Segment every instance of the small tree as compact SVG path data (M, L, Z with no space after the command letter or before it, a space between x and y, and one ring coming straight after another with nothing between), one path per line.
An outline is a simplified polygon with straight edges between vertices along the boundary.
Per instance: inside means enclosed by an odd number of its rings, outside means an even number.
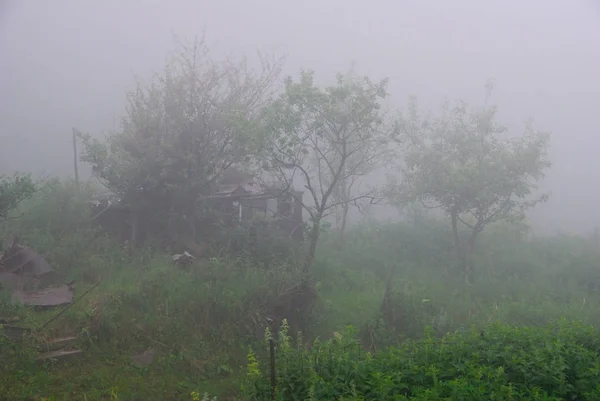
M211 59L205 43L197 40L190 46L180 44L181 51L172 58L160 75L147 87L139 86L128 95L129 103L121 131L112 133L100 141L84 135L84 160L92 164L93 174L120 197L134 211L134 218L141 213L154 216L167 214L178 216L188 223L194 234L194 218L199 198L212 192L223 172L232 165L239 165L247 161L247 137L242 122L254 120L258 111L270 101L281 66L281 60L269 60L261 57L262 69L252 70L244 59L238 62L217 62ZM132 243L136 237L132 231Z
M374 84L367 78L348 77L338 73L336 85L322 89L315 85L312 72L302 72L298 83L289 78L285 81L285 91L266 112L258 147L262 149L262 167L274 176L276 181L282 184L284 190L293 186L295 180L300 180L308 192L309 200L302 200L302 206L310 216L311 226L309 237L309 247L304 265L305 273L309 273L313 262L322 221L338 207L365 199L374 200L377 196L374 189L361 189L353 185L357 178L368 173L384 153L387 139L380 102L387 96L385 80Z
M389 187L392 199L398 203L419 201L428 208L440 208L450 217L458 260L467 285L472 271L470 260L477 236L489 224L504 220L512 221L523 219L527 210L548 199L546 194L536 197L532 196L537 187L536 183L544 176L544 171L552 165L546 157L550 135L534 130L531 124L526 125L525 134L519 137L504 136L508 128L496 123L496 107L486 105L492 89L488 88L485 107L479 110L469 110L463 102L457 102L453 107L445 106L440 117L431 119L421 119L417 112L416 101L412 100L407 116L400 119L398 132L404 155L401 171L402 177L399 184ZM466 239L460 237L460 227L466 228L468 232Z
M374 127L373 136L363 142L350 143L346 151L350 154L339 174L339 178L331 194L331 201L335 206L333 210L335 214L339 246L343 249L346 228L348 224L348 217L351 207L355 207L359 212L363 212L364 207L378 202L379 197L373 187L369 188L361 187L366 177L376 169L388 152L388 141L384 139L385 126L383 120Z

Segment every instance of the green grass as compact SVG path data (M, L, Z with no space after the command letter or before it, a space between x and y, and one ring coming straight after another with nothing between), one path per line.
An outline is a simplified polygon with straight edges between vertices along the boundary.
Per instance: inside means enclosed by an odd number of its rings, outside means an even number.
M325 232L319 247L313 273L318 295L317 303L308 321L295 320L293 290L301 275L294 258L295 250L278 237L263 239L254 250L244 242L244 230L216 235L215 247L209 258L190 268L176 267L167 255L148 247L130 255L110 237L85 224L85 196L76 196L70 183L58 182L22 206L23 218L9 221L1 228L4 237L18 232L23 243L39 251L57 271L56 281L77 280L76 297L98 280L102 283L52 324L42 327L57 311L34 311L0 302L0 316L18 315L23 325L34 328L33 336L18 346L0 341L0 400L154 400L193 400L192 392L220 395L220 399L231 399L246 381L248 348L253 348L262 367L268 360L263 341L269 317L290 319L292 331L301 330L307 342L330 339L334 332L350 325L356 329L353 339L361 342L362 351L383 352L377 363L401 363L412 346L416 351L432 341L432 347L440 347L439 340L426 340L429 334L437 338L460 330L460 341L471 342L471 327L488 332L489 328L518 337L556 341L548 327L563 318L600 328L600 256L596 244L585 238L561 236L528 239L524 227L497 225L484 232L478 244L472 288L463 283L453 264L452 238L445 222L424 220L419 224L364 224L350 229L343 250L333 246L335 235ZM47 339L63 335L77 335L85 356L80 361L43 366L35 365L33 347ZM131 356L150 347L158 350L156 361L143 370L131 364ZM443 399L449 388L428 386L433 393L424 396L427 385L421 389L422 400ZM373 376L385 366L359 360ZM560 340L569 342L584 329L573 323L572 332ZM507 384L495 376L500 394L505 394ZM404 354L398 357L398 351L384 353L387 346L399 346ZM389 304L381 308L390 278ZM524 397L515 393L512 399L553 399ZM525 352L535 354L534 340ZM384 369L378 380L388 380ZM448 360L430 366L444 367ZM475 399L462 395L456 399ZM486 374L496 374L484 367Z

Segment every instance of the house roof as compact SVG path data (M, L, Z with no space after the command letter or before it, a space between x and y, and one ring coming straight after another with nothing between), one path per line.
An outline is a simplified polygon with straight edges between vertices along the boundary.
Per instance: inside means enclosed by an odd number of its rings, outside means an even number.
M224 171L220 180L221 185L244 185L255 181L255 177L252 174L245 172L233 167L231 167Z
M216 192L208 196L202 197L205 199L243 198L251 197L254 198L262 197L267 198L274 198L279 191L274 190L256 180L254 175L240 170L233 167L231 167L224 171L220 180ZM97 207L104 205L108 207L114 206L114 203L121 201L117 195L110 192L95 195L89 202ZM301 191L290 191L297 194L301 194ZM107 202L112 202L112 205Z
M220 185L215 193L206 197L206 198L210 199L221 198L233 198L256 197L264 196L269 195L269 191L267 187L253 182L240 185Z

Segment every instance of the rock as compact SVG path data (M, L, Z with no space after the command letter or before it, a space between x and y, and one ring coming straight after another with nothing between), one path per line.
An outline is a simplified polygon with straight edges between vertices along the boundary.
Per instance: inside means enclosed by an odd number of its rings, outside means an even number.
M31 306L58 306L71 303L73 298L73 288L66 284L54 287L50 287L37 291L29 291L17 290L12 293L13 300L24 305Z

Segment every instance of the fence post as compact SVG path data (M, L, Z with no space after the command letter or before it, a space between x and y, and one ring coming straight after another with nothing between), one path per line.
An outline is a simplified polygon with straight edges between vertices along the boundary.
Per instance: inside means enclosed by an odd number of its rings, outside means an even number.
M74 177L77 190L79 190L79 179L78 162L77 141L78 132L74 127L72 130L72 139L73 153L74 173Z

